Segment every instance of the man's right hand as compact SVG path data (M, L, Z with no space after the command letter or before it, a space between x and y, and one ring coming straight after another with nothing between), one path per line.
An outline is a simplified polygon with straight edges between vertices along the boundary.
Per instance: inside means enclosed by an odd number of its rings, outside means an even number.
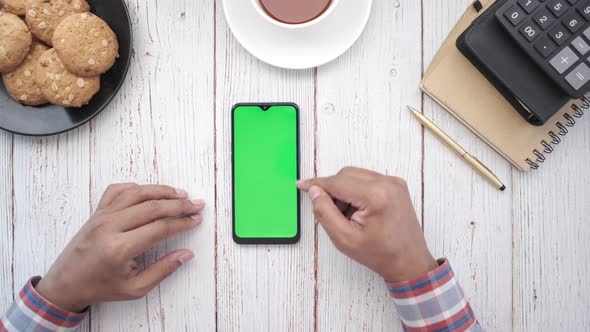
M336 176L299 181L298 187L309 194L314 206L314 212L318 221L324 228L334 244L341 252L378 273L389 283L407 281L420 277L437 268L438 264L429 252L405 182L401 179L383 175L367 170L355 168L344 168Z
M72 240L36 287L37 292L47 300L63 309L74 312L80 312L89 305L99 302L128 300L141 298L184 263L194 258L193 252L187 249L177 250L169 253L150 266L142 270L136 258L165 239L193 229L202 223L201 212L205 206L202 200L189 200L186 191L160 185L117 184L109 186L105 192L95 213Z

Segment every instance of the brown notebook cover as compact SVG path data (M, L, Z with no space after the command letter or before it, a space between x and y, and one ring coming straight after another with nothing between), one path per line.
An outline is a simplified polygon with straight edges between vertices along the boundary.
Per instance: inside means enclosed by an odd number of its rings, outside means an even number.
M525 121L483 75L462 55L455 45L457 39L469 26L478 15L489 7L495 0L480 1L484 7L479 13L474 6L470 6L451 32L426 71L421 85L421 89L521 171L526 171L537 168L561 141L571 127L575 125L576 119L581 117L590 107L590 94L580 100L571 101L542 127L532 126Z

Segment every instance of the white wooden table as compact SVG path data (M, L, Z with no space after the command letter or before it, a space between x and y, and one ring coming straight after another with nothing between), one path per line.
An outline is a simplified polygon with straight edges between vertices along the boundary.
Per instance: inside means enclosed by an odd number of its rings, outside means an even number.
M123 88L109 108L89 124L67 134L46 138L30 138L0 132L0 311L5 311L29 276L43 274L94 209L105 187L112 182L164 183L182 187L209 202L204 225L195 232L170 240L145 256L149 263L173 248L192 248L198 257L145 298L136 302L95 305L82 327L83 331L400 331L393 305L380 278L336 252L323 230L314 223L309 203L304 201L301 243L293 246L238 246L231 240L230 109L233 103L247 101L294 101L301 106L303 176L328 175L349 164L407 178L429 245L436 256L448 256L481 323L491 331L581 331L590 329L590 269L588 243L590 239L590 127L586 116L539 171L520 173L418 90L423 71L470 0L376 0L368 27L357 44L340 59L317 69L300 71L278 70L259 61L242 49L227 28L220 0L128 1L135 40L131 71ZM492 188L430 134L425 132L405 109L406 104L418 106L500 175L509 188L504 194Z

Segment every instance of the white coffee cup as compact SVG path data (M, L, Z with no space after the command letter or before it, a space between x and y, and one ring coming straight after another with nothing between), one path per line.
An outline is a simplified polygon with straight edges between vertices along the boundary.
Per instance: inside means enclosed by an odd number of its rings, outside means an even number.
M289 29L298 29L312 26L322 21L332 14L338 4L341 0L332 0L328 7L321 15L314 19L310 21L304 23L294 24L290 24L278 21L269 15L262 6L259 0L251 0L253 5L256 9L259 15L260 15L273 24L282 28Z

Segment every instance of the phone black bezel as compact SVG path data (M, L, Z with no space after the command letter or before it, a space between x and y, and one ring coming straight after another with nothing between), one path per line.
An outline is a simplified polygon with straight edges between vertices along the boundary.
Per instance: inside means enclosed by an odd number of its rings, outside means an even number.
M263 103L237 103L232 107L231 116L231 153L232 175L232 236L234 241L238 244L244 244L248 245L257 244L294 244L299 242L301 234L301 205L300 199L301 193L297 190L297 232L295 236L291 238L241 238L236 235L235 226L236 219L235 212L235 171L234 148L234 113L237 108L247 106L254 106L259 107L264 110L264 107L269 108L276 106L291 106L295 108L296 114L296 132L297 136L296 140L297 162L297 180L300 176L300 109L298 105L294 103L290 103L286 102L282 103L272 103L267 102Z

